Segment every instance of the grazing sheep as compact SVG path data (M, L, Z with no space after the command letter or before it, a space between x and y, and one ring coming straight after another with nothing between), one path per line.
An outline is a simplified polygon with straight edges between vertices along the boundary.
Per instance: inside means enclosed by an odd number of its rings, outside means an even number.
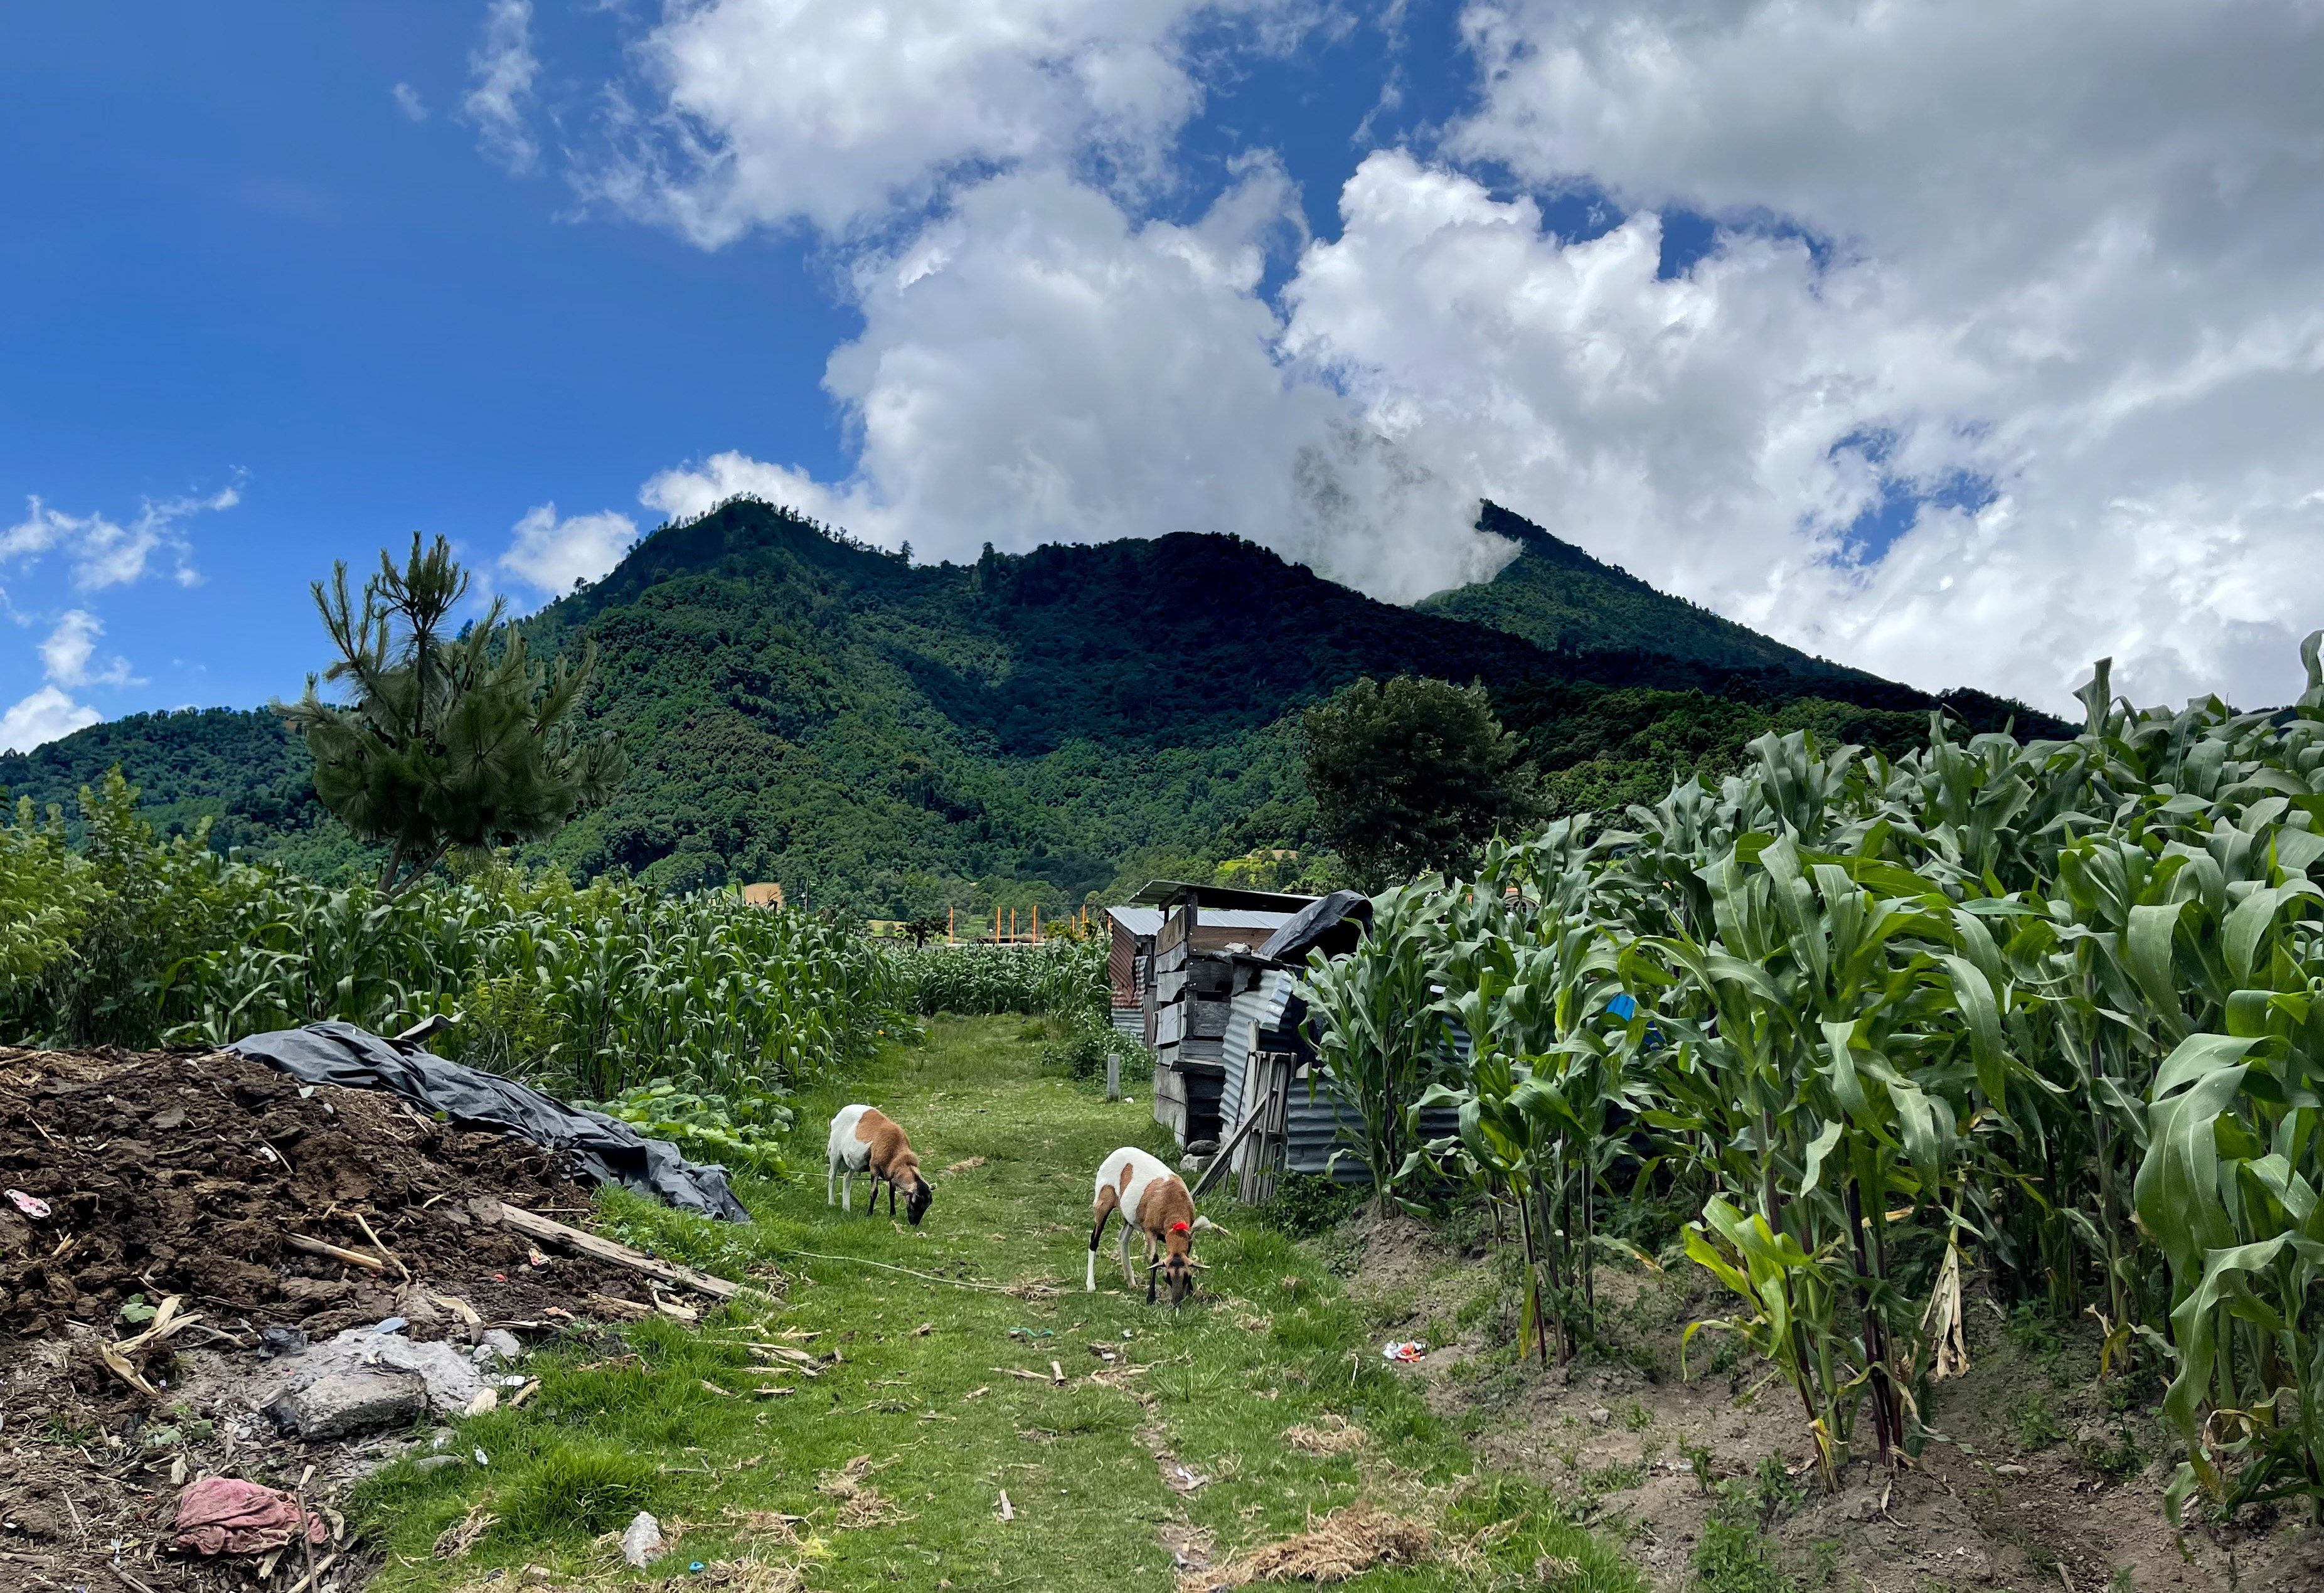
M871 1188L867 1211L876 1211L879 1184L884 1181L889 1185L890 1214L894 1216L898 1188L905 1190L907 1220L917 1227L933 1200L933 1189L919 1171L918 1159L902 1129L893 1120L869 1105L850 1104L833 1118L827 1146L827 1204L836 1203L852 1212L852 1175L858 1171L869 1172Z
M1126 1284L1134 1288L1136 1281L1129 1254L1133 1231L1143 1232L1148 1247L1147 1303L1155 1303L1157 1268L1167 1284L1174 1310L1193 1289L1192 1238L1194 1231L1216 1226L1194 1214L1192 1199L1183 1181L1157 1158L1141 1150L1125 1146L1109 1155L1096 1175L1086 1287L1094 1292L1096 1255L1108 1220L1118 1209L1123 1219L1119 1249Z

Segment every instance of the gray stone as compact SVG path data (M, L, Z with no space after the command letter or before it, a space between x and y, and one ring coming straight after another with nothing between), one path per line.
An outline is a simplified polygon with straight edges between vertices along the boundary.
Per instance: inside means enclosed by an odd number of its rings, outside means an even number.
M275 1415L277 1422L313 1438L309 1426L318 1420L332 1427L329 1436L415 1419L430 1410L439 1416L465 1416L486 1378L466 1349L441 1341L417 1343L400 1335L352 1328L294 1358L273 1364L280 1371L272 1383L252 1390L249 1403ZM305 1412L364 1408L367 1401L417 1387L420 1404L401 1409L393 1417L364 1418L358 1426L335 1425L341 1418Z
M426 1456L414 1462L414 1469L423 1474L463 1464L464 1458L454 1454L437 1453Z
M425 1380L418 1373L398 1368L339 1367L282 1391L263 1407L285 1430L309 1442L412 1423L427 1409L429 1392Z
M525 1352L521 1342L514 1334L503 1329L491 1329L483 1334L479 1348L489 1351L503 1364L511 1364L522 1358Z

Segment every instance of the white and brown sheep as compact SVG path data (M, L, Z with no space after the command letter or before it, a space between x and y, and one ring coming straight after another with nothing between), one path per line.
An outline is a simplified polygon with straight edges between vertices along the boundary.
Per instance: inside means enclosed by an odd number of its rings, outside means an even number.
M867 1211L876 1211L879 1186L883 1181L889 1187L890 1215L895 1215L897 1190L904 1190L908 1220L917 1227L933 1200L933 1189L919 1170L918 1159L901 1128L877 1109L863 1104L850 1104L833 1118L827 1146L827 1204L837 1203L852 1212L852 1176L858 1172L869 1173L870 1187Z
M1096 1174L1086 1286L1094 1292L1096 1256L1108 1220L1118 1211L1123 1219L1119 1248L1126 1285L1136 1285L1129 1251L1133 1231L1144 1234L1148 1248L1147 1301L1155 1303L1157 1269L1175 1309L1193 1289L1193 1232L1216 1226L1196 1215L1185 1183L1155 1156L1126 1146L1107 1156Z

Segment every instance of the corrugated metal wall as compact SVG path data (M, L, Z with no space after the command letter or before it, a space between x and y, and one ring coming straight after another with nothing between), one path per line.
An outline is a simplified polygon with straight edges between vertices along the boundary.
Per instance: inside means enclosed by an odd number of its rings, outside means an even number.
M1241 1097L1251 1050L1288 1050L1308 1057L1310 1049L1293 1030L1305 1013L1294 992L1300 975L1294 970L1243 967L1233 998L1222 1058L1227 1070L1222 1096L1222 1120L1228 1131L1240 1122L1247 1108ZM1315 1174L1325 1174L1334 1150L1353 1148L1360 1133L1361 1117L1332 1082L1318 1076L1292 1082L1286 1117L1286 1170ZM1421 1132L1429 1140L1457 1133L1459 1114L1452 1108L1436 1107L1421 1113ZM1359 1186L1370 1183L1369 1171L1351 1156L1343 1156L1332 1174L1336 1183ZM1456 1031L1454 1051L1465 1060L1471 1047L1466 1031Z

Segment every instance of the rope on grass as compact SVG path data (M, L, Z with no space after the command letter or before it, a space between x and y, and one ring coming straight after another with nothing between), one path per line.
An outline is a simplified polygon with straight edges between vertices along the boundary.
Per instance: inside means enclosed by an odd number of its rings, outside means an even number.
M946 1277L859 1257L803 1251L793 1251L795 1257L868 1266L932 1282L982 1291L1012 1294L1027 1285L1002 1285Z

